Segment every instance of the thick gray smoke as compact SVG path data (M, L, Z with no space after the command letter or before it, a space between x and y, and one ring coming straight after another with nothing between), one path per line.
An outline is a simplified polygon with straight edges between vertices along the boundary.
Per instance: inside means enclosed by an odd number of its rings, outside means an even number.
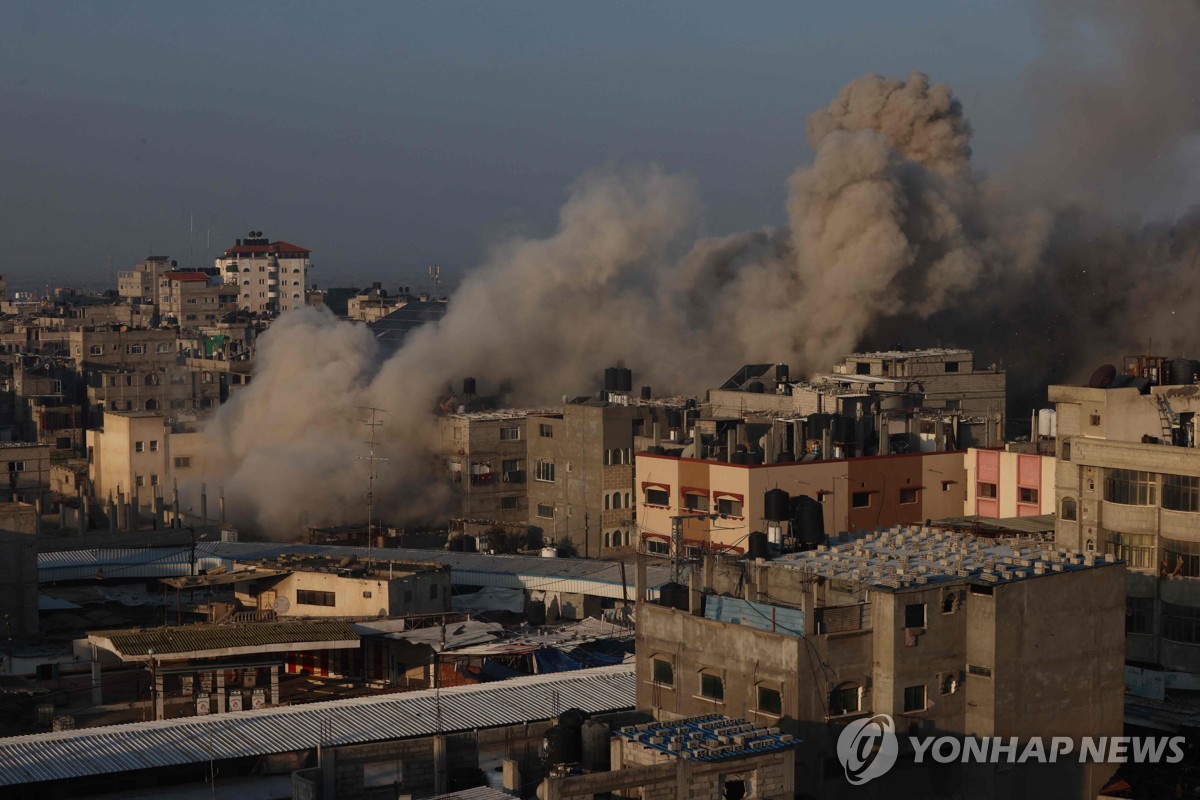
M388 409L380 431L379 512L393 522L438 512L448 498L433 458L436 401L450 383L471 374L486 388L511 379L521 403L552 403L563 394L591 393L602 368L621 359L655 388L701 392L745 362L784 361L808 371L827 370L836 358L861 346L953 344L977 348L983 359L1006 359L1016 395L1033 402L1037 385L1048 378L1070 379L1121 349L1144 346L1146 339L1197 355L1190 324L1200 310L1200 298L1190 289L1200 226L1193 217L1171 225L1128 228L1085 206L978 175L971 169L970 127L950 89L915 73L905 80L868 76L849 84L828 107L812 114L807 128L815 159L788 179L787 226L698 240L698 202L691 182L653 169L591 175L574 187L552 236L506 243L464 280L441 323L416 330L400 351L384 358L366 331L309 310L286 315L263 337L253 384L222 408L210 426L209 481L224 484L232 508L271 533L292 537L299 522L324 523L364 518L366 406ZM1185 116L1168 136L1156 130L1149 147L1161 155L1196 133L1196 118ZM1129 93L1160 77L1157 60L1144 74L1130 63L1121 81ZM1081 156L1107 157L1115 146L1094 130ZM1111 129L1123 149L1138 147L1123 124ZM1129 103L1093 110L1094 115L1125 114ZM1074 138L1066 111L1057 135ZM1050 153L1054 141L1044 136L1039 145Z

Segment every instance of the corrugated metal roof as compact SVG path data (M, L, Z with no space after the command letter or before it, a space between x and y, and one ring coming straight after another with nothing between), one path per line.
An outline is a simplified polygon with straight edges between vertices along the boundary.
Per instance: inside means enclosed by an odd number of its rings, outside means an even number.
M705 618L712 620L749 626L757 629L784 634L803 636L805 632L803 612L799 609L738 599L716 595L710 595L705 598Z
M262 622L242 624L197 625L144 629L97 631L89 631L89 640L105 640L111 644L112 651L124 658L147 656L152 648L156 656L254 648L260 648L268 645L328 642L358 642L359 634L354 625L340 621L289 621L285 622Z
M513 800L514 796L503 791L486 786L472 788L428 798L428 800Z
M369 557L377 561L435 562L450 565L452 584L578 593L614 598L633 597L636 568L631 563L625 567L626 589L622 588L620 563L597 560L451 552L442 550L390 549L300 544L236 542L198 542L196 548L199 571L220 566L231 567L235 561L254 561L277 558L284 553L317 555L335 558L355 556L362 560ZM105 578L128 577L165 577L188 574L190 567L190 548L185 546L162 548L98 549L39 553L39 582L95 578L100 570ZM651 598L657 595L657 588L671 579L669 568L647 565L647 577Z
M621 665L442 689L439 703L436 690L373 696L254 711L246 711L0 739L0 787L186 764L311 749L319 745L341 746L503 726L550 719L569 707L597 713L629 709L635 705L635 674L631 666Z

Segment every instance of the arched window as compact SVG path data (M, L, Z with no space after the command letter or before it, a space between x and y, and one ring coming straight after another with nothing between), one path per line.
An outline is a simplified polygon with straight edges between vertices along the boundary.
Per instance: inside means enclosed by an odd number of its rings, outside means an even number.
M145 411L154 411L158 410L158 401L152 398L145 401Z
M958 601L958 597L956 593L952 591L951 592L947 592L942 601L942 614L953 614L957 609Z
M159 385L160 380L158 375L155 373L148 373L145 377L145 385L150 386L154 386Z
M611 535L609 532L605 532L604 537L604 547L608 549L611 545L611 541L610 539Z
M632 534L628 529L625 533L625 545L629 547L632 543Z
M1094 552L1095 548L1094 540L1088 539L1085 546L1087 552Z
M1068 462L1071 460L1071 445L1069 440L1063 440L1061 448L1061 460Z
M1061 515L1064 520L1077 520L1077 503L1075 499L1069 497L1063 499L1061 509Z
M604 498L604 506L605 510L609 510L611 506L611 500L610 496L606 494Z
M625 507L628 508L632 507L631 504L631 496L629 492L625 492Z
M619 492L613 494L613 509L621 509L621 496Z

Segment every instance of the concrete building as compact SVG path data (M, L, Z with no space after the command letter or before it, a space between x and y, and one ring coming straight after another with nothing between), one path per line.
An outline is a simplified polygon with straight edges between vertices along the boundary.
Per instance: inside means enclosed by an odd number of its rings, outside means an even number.
M1125 560L1129 570L1127 587L1126 646L1129 661L1159 674L1154 699L1172 695L1167 683L1193 683L1200 674L1200 518L1200 450L1196 446L1196 416L1200 409L1200 385L1181 384L1120 386L1122 375L1110 387L1050 386L1049 399L1057 404L1056 541L1063 546L1108 553ZM1160 362L1154 372L1167 376Z
M766 530L765 493L776 488L787 492L795 510L801 496L817 501L824 532L842 532L956 516L963 514L967 478L962 453L948 452L753 465L646 453L637 454L634 499L641 538L647 551L665 555L670 553L673 517L684 516L681 522L684 546L701 550L747 552L750 532ZM798 523L784 522L782 536L799 536Z
M993 449L969 448L965 455L965 467L968 474L966 507L965 514L988 518L1004 518L1034 516L1055 513L1055 457Z
M146 305L156 310L160 302L161 279L163 275L175 266L168 256L148 256L144 262L136 265L133 270L118 271L118 292L120 297L124 298L134 305Z
M0 531L0 594L0 646L7 644L7 651L0 649L0 658L6 660L12 657L12 638L32 638L38 634L38 598L36 522L33 508L26 505L0 503L0 517L4 518Z
M1123 724L1123 567L1115 558L955 535L931 529L898 528L836 539L817 549L771 561L750 562L709 556L693 573L690 596L669 606L639 602L637 636L638 705L662 720L713 712L742 718L798 736L796 790L807 797L854 796L834 755L837 738L846 722L886 713L903 733L1030 738L1120 735ZM1095 798L1116 766L1071 764L914 766L911 749L903 745L895 768L871 784L872 797L958 796L968 798Z
M216 259L216 266L224 278L226 284L237 288L239 308L269 316L305 306L309 274L312 268L310 250L284 241L271 242L259 232L252 232L248 238L238 240L234 247L226 249L222 257Z
M195 429L182 423L169 424L166 418L159 412L110 412L104 414L101 428L87 431L88 477L94 498L101 501L115 500L119 505L124 499L135 500L142 509L155 508L156 497L165 503L174 502L174 488L177 480L183 482L201 469L202 435Z
M240 565L244 571L262 568L268 573L265 577L256 577L253 572L246 572L244 580L235 584L235 597L241 607L274 613L280 617L372 618L449 612L450 608L451 584L449 567L439 563L395 562L373 565L310 557L274 560Z
M935 348L858 353L847 355L833 369L834 375L865 377L914 388L924 396L923 405L928 408L944 408L987 417L998 424L1002 436L991 443L996 444L1004 439L1006 407L1006 374L994 365L984 369L975 368L973 351L954 348Z
M165 321L188 329L215 324L224 313L237 307L238 292L235 286L224 283L222 274L210 274L205 271L183 271L173 270L164 274L161 280L159 310L160 317Z
M32 504L50 489L51 455L52 447L46 444L13 442L0 444L0 484L6 501Z
M531 411L516 409L503 409L494 411L451 413L439 418L440 451L445 459L450 489L456 499L457 515L461 518L503 523L522 522L529 517L528 496L527 418Z
M374 282L372 286L357 292L347 300L345 314L349 320L367 323L372 323L386 316L407 303L412 298L402 287L400 294L390 295L380 282Z

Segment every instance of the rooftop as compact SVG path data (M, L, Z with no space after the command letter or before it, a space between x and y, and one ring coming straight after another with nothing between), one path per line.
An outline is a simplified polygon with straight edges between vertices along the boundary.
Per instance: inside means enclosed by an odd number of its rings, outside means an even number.
M478 422L512 420L520 420L530 416L539 416L552 414L561 416L561 409L495 409L495 410L455 413L447 415L451 418L468 420Z
M901 350L893 350L853 353L846 355L843 360L858 359L886 359L928 357L934 358L954 355L959 356L972 356L972 350L957 348L927 348L925 349Z
M1044 575L1098 567L1118 563L1116 558L1099 553L1076 553L1058 549L1048 544L999 543L995 540L917 526L898 526L885 530L841 535L811 551L789 554L767 563L773 567L796 570L832 579L851 581L884 589L912 588L941 582L962 581L990 584L1003 584Z
M224 251L225 256L262 254L267 253L295 256L306 256L310 255L310 250L288 242L280 240L272 243L256 244L243 244L229 248Z
M645 747L685 761L713 761L757 755L796 746L800 742L790 735L780 733L779 729L760 727L740 718L731 718L717 713L695 717L623 727L614 731L615 735Z
M99 631L88 632L89 642L116 654L124 661L138 661L149 657L152 650L155 657L175 655L199 658L296 650L298 645L316 645L305 649L334 649L358 647L359 635L353 624L337 621L296 621L216 625L210 624L158 628Z

